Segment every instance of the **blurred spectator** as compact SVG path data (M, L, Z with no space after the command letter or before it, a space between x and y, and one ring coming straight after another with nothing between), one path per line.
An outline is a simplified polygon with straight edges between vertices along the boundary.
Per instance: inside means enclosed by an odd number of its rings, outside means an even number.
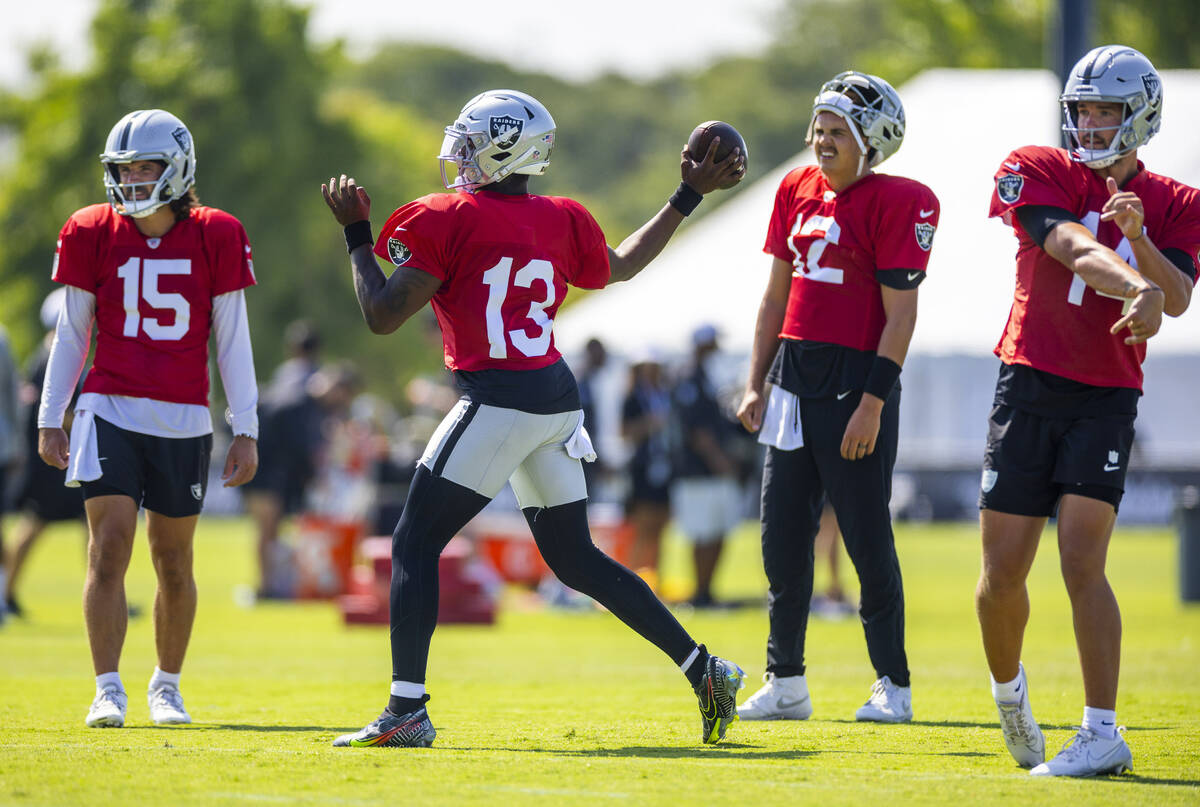
M0 325L0 517L5 513L7 502L6 492L8 479L19 459L19 442L17 426L18 388L18 371L9 344L6 331ZM7 592L7 582L3 532L0 528L0 592ZM6 619L6 599L0 596L0 625Z
M626 501L626 515L632 524L634 534L629 566L656 588L662 534L670 518L669 493L672 476L669 433L670 395L665 382L661 360L655 351L649 350L634 358L629 370L629 388L622 407L621 434L632 450L627 468L630 486Z
M259 565L258 598L288 596L286 560L286 553L279 543L280 528L285 517L295 514L302 506L306 489L313 477L315 458L321 442L320 409L308 392L309 381L316 372L321 339L313 325L304 319L290 323L285 332L285 345L288 357L276 370L259 401L259 469L256 477L243 486L246 507L255 522L258 533L257 550Z
M37 411L55 328L66 294L66 289L60 286L46 297L40 312L41 322L47 333L29 362L20 391L22 412L21 425L25 459L14 485L13 511L19 514L14 528L11 553L5 560L8 573L7 591L1 589L9 614L22 617L25 610L18 597L20 575L31 549L47 525L55 522L76 521L82 529L81 535L86 550L87 533L81 489L65 487L66 471L40 461L37 450L38 440ZM69 433L75 403L74 397L64 416L64 427ZM75 390L76 399L82 384L82 378Z
M718 332L714 326L706 324L696 329L692 335L693 355L686 374L674 389L673 400L679 437L674 465L676 478L671 491L671 504L676 522L685 539L692 545L696 584L691 603L697 607L713 607L712 583L726 536L741 520L742 513L736 454L731 445L739 439L737 423L722 412L709 364L718 350Z
M584 425L593 439L600 433L601 427L598 411L597 391L595 388L596 376L607 364L607 351L603 343L597 338L591 338L586 342L584 356L584 366L576 376L584 419ZM596 462L583 463L583 469L590 502L595 500L597 485L603 470L603 459L599 457Z

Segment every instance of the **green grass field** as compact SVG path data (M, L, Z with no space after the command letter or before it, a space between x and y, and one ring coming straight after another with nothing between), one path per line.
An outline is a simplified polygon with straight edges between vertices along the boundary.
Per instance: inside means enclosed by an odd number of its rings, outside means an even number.
M907 804L1200 804L1200 715L1195 694L1200 658L1200 608L1178 602L1175 539L1169 531L1120 530L1108 566L1123 609L1125 641L1118 717L1133 751L1135 775L1082 781L1034 780L1012 764L1000 738L973 611L972 594L979 565L974 525L897 527L907 594L909 656L913 674L915 722L895 727L854 723L872 679L858 620L812 621L808 644L809 677L816 713L809 722L734 724L725 743L701 746L696 704L681 674L664 656L604 612L573 613L533 608L521 591L507 594L499 623L491 628L447 626L437 631L429 673L430 711L439 733L433 749L334 750L333 736L359 728L383 708L390 674L386 628L345 628L332 604L235 605L233 590L253 579L251 533L247 521L212 519L202 523L196 551L200 609L182 684L194 725L167 729L150 725L142 692L155 663L151 619L131 621L121 671L131 698L126 729L89 731L82 722L95 689L79 605L83 565L80 532L73 524L48 532L32 557L22 596L31 618L0 628L0 804L477 804ZM1082 714L1081 685L1053 538L1048 535L1031 578L1033 614L1024 652L1034 707L1052 752L1071 735ZM766 618L763 606L725 612L679 613L694 637L745 667L751 692L763 670ZM761 598L765 587L752 524L732 540L717 591L724 596ZM128 580L129 601L150 606L154 577L141 535ZM683 586L688 569L681 547L672 540L664 564L666 582Z

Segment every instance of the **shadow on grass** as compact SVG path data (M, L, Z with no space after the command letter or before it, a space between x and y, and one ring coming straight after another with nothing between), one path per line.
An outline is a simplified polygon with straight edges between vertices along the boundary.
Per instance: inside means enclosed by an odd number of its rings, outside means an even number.
M458 746L436 743L434 748L464 752L494 752L523 753L585 758L704 759L727 757L731 759L799 759L821 755L825 751L796 749L770 751L758 750L762 746L723 742L717 745L689 747L658 747L634 746L611 748L550 748L544 747L522 748L481 746Z

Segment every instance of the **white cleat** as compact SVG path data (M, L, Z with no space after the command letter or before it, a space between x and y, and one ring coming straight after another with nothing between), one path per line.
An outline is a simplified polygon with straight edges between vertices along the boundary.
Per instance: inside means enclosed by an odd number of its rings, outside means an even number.
M127 704L127 695L119 686L112 685L98 692L89 710L86 720L87 727L97 727L101 728L116 727L123 727L125 719Z
M865 704L856 711L855 716L856 721L898 723L911 721L913 716L911 702L911 687L898 687L892 683L889 676L883 676L873 684L871 694Z
M1033 716L1028 693L1028 684L1023 667L1021 665L1018 684L1019 698L1014 701L996 701L1002 732L1009 752L1019 765L1024 768L1032 768L1041 764L1045 758L1045 743L1044 736Z
M1118 774L1133 770L1131 752L1123 738L1124 727L1118 727L1112 739L1103 738L1091 729L1081 727L1073 738L1067 742L1054 758L1033 768L1029 773L1034 776L1066 776L1085 777L1100 774Z
M805 676L794 676L778 677L771 673L766 673L763 677L765 684L736 709L740 720L804 720L810 717L813 711Z
M182 696L178 689L169 685L164 685L148 691L148 703L152 722L158 725L172 725L191 724L191 719L184 706Z

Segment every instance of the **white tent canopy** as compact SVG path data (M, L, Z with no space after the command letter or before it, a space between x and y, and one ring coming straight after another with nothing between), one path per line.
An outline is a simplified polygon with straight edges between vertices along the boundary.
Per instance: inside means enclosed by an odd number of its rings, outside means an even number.
M923 73L900 89L907 116L906 138L900 151L880 168L883 172L913 177L931 187L941 201L942 212L925 283L921 287L921 305L912 353L989 355L1002 330L1012 300L1016 241L1009 228L986 216L994 172L1008 152L1023 145L1059 143L1058 81L1050 71L935 69ZM613 351L626 354L650 345L675 353L685 351L690 330L703 322L718 325L727 350L748 352L771 259L762 249L775 192L782 177L792 168L814 162L808 149L743 189L696 224L683 230L641 276L594 294L561 312L555 327L557 345L567 354L577 353L588 338L598 335ZM1200 151L1193 140L1200 129L1200 71L1163 71L1165 103L1163 131L1139 153L1149 169L1200 186ZM1192 314L1167 322L1150 344L1150 352L1196 352L1200 343L1200 316ZM801 139L808 119L801 113L796 122L797 140ZM718 191L703 204L710 205L721 196ZM625 234L609 234L613 243Z

